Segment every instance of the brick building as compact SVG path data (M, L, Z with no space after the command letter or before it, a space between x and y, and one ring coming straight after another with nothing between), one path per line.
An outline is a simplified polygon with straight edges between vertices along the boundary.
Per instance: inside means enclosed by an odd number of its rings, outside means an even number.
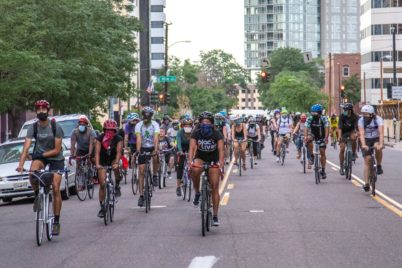
M325 58L325 85L323 90L325 94L329 95L328 102L329 106L328 113L329 114L335 113L339 115L340 111L340 104L342 103L340 91L341 89L342 81L349 79L352 76L356 74L360 81L361 73L360 67L361 57L359 53L341 54L330 54Z

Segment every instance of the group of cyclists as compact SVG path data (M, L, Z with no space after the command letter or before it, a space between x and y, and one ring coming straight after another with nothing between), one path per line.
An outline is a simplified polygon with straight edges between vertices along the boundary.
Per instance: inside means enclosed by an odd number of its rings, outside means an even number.
M104 204L105 194L106 167L111 167L115 175L115 192L117 197L121 196L120 183L122 176L119 162L123 155L129 155L129 167L137 166L139 173L139 192L138 207L144 206L144 182L146 157L150 154L152 158L152 183L155 187L158 183L158 170L161 159L159 152L164 152L164 160L167 164L167 173L170 178L173 168L177 168L176 195L180 197L185 162L189 163L191 177L195 193L193 204L198 207L200 200L200 179L204 163L210 164L208 174L212 197L213 209L212 226L219 226L218 214L219 202L219 182L224 172L224 167L233 152L235 166L239 164L239 158L243 159L241 169L246 170L247 147L252 146L254 154L247 156L255 158L258 152L264 148L265 137L270 133L272 149L278 163L280 148L284 142L288 147L293 137L297 150L297 159L301 158L301 147L305 144L308 149L308 169L313 163L313 142L319 142L322 178L326 179L326 151L329 135L339 137L340 150L339 159L341 168L339 173L343 174L343 162L345 142L348 138L353 141L353 158L357 159L356 148L359 139L365 161L365 177L366 183L363 187L365 191L369 191L368 178L368 149L374 147L378 165L377 174L383 174L381 165L382 155L381 151L384 147L384 130L382 118L375 114L374 108L368 104L362 107L360 117L354 113L353 104L346 103L342 106L343 112L339 117L332 115L329 119L324 114L323 105L317 104L312 106L308 115L304 113L291 114L284 108L273 111L272 117L268 119L263 115L252 116L228 115L223 111L216 114L205 111L195 118L184 114L179 120L164 116L162 120L154 120L154 110L150 107L144 107L140 115L136 113L128 114L124 128L120 129L116 121L108 118L103 124L103 133L97 133L92 129L87 116L80 116L78 125L71 135L71 156L70 161L78 157L87 158L96 169L99 182L99 197L100 209L97 217L105 217ZM54 216L53 235L60 234L60 219L61 203L60 186L64 164L64 158L62 148L63 130L57 122L49 119L50 105L46 100L40 100L34 103L38 121L29 128L17 170L23 172L24 163L29 156L29 150L34 138L35 144L31 157L32 161L30 170L42 170L48 165L50 171L54 171L52 183ZM29 177L36 196L38 195L38 182ZM34 211L39 209L35 198Z

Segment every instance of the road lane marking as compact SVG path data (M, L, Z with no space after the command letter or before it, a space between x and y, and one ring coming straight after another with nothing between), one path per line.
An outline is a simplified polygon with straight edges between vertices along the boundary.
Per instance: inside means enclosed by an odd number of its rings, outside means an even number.
M377 189L375 190L376 196L372 196L373 199L385 207L399 216L402 217L402 205L393 199L389 197ZM365 184L365 183L362 179L357 176L353 174L352 173L352 178L355 179L351 181L355 186L359 187ZM335 167L340 168L340 167L328 160L327 159L327 163Z
M151 210L153 208L165 208L168 206L164 205L154 205L156 206L151 206ZM138 207L133 207L133 209L144 209L144 207L140 207L136 206Z
M331 168L335 171L339 170L337 168L333 167Z
M263 210L249 210L250 213L262 213L265 211Z
M225 193L221 200L220 204L221 206L225 206L227 205L229 200L230 194L229 192L225 192Z
M219 259L214 256L207 256L203 257L197 257L193 258L193 259L188 267L189 268L209 268L213 267L218 260Z
M234 189L234 184L231 183L230 185L229 183L227 189L230 190Z
M230 175L232 169L234 164L234 158L230 163L228 168L229 169L225 170L225 175L223 181L221 183L219 190L219 192L220 196L223 192L225 188Z

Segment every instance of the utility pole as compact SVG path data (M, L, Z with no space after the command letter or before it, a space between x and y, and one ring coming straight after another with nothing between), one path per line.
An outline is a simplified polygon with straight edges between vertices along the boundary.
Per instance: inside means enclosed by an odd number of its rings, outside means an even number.
M168 39L169 25L171 25L171 23L167 23L166 21L165 26L165 60L164 73L167 78L168 75ZM168 87L168 83L167 80L164 84L164 102L161 107L162 107L162 112L166 114L167 112L167 102Z
M396 63L397 59L396 46L396 34L397 28L396 30L396 25L394 25L391 27L393 38L393 85L396 86L397 86Z

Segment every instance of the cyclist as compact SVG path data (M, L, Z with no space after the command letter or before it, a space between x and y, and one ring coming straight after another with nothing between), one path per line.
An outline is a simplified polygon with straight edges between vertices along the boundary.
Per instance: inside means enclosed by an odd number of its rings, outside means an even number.
M141 207L144 205L144 198L143 194L145 171L146 156L141 154L145 152L152 153L154 154L153 159L153 178L152 182L154 186L157 186L158 182L157 172L158 170L157 154L158 150L160 128L158 124L152 119L154 111L151 107L144 107L142 111L143 121L139 122L136 126L135 130L137 142L137 153L141 153L140 154L138 158L139 178L139 186L140 196L138 202L138 206Z
M234 144L234 151L235 165L239 166L238 160L239 156L238 149L240 145L240 157L242 157L243 161L243 169L246 170L246 162L247 136L247 128L242 118L238 115L236 115L233 119L234 123L231 130Z
M344 176L344 154L346 145L346 141L348 137L352 140L353 162L356 158L356 152L357 142L356 144L357 136L356 131L358 128L358 124L359 116L354 113L353 109L353 105L350 103L345 103L343 106L343 113L339 116L338 131L338 137L340 137L339 146L340 144L340 151L339 155L340 165L340 174Z
M38 100L35 104L36 113L38 121L29 127L27 133L24 144L23 150L20 157L19 164L16 170L23 173L25 160L26 160L32 143L32 139L36 139L32 155L32 161L30 170L43 170L48 164L50 171L64 169L64 159L62 145L62 139L64 135L63 131L60 125L54 121L48 119L50 108L49 102L45 100ZM52 235L59 235L60 231L60 215L62 203L60 189L60 185L62 177L61 173L54 173L52 181L53 200L54 221ZM35 213L39 208L39 201L38 196L39 188L37 183L30 175L30 182L33 188L35 196L35 199L33 208Z
M260 130L261 139L260 144L260 149L261 151L264 147L265 138L266 130L266 122L264 120L263 115L259 114L257 115L256 116L256 121L259 126Z
M253 156L250 155L250 157L254 157L254 164L257 165L257 162L255 161L258 154L258 143L260 143L261 139L261 130L254 117L250 117L246 128L247 134L247 139L252 141L253 151ZM247 145L250 146L250 145L251 144Z
M84 115L79 117L78 127L73 130L71 137L71 149L70 147L71 156L69 160L71 166L71 159L77 156L81 157L86 156L90 158L94 158L94 149L93 149L95 142L96 135L93 129L89 127L89 122L88 118ZM77 168L80 165L80 161L77 161Z
M276 155L277 137L277 131L278 127L277 125L277 121L280 117L280 111L281 110L277 109L273 111L273 116L270 120L269 122L269 126L271 138L272 153L273 151L274 155Z
M179 131L180 127L180 122L177 120L173 120L173 121L170 128L168 129L167 130L167 135L174 143L176 140L177 132Z
M377 174L379 175L383 174L382 163L382 151L384 148L384 123L383 119L379 116L375 114L374 107L370 105L364 105L361 110L362 117L358 120L358 126L360 135L360 139L362 144L362 152L364 159L364 173L365 183L366 183L363 187L364 191L368 192L370 188L368 179L370 166L370 152L369 147L374 147L376 160L377 164Z
M176 138L178 154L178 165L177 172L176 195L180 197L181 195L181 190L180 188L182 181L184 169L184 164L186 160L185 154L188 153L190 144L190 140L191 134L193 130L193 120L189 117L184 117L181 122L181 128L178 133Z
M326 146L328 143L329 127L329 123L326 116L323 115L323 108L321 104L316 104L311 107L311 116L307 120L305 131L305 143L307 144L308 150L310 154L310 160L308 164L308 169L311 169L311 164L312 166L314 158L313 149L313 141L320 141L320 146L319 144L321 159L321 165L322 169L321 171L322 179L326 179L326 174L325 170L326 164Z
M166 114L166 116L165 114L162 120L162 123L160 124L160 128L165 128L163 129L168 130L171 126L172 119Z
M159 150L168 150L176 147L175 142L170 139L171 138L166 136L166 132L165 129L160 129L159 138ZM173 169L174 165L174 156L173 151L168 151L164 153L165 159L165 161L167 165L167 173L170 180L171 177L171 170ZM159 167L159 162L158 165Z
M195 129L191 135L189 154L189 162L192 163L191 168L191 176L194 184L195 196L193 202L194 206L198 206L200 198L200 176L203 170L202 167L204 162L211 163L212 166L209 170L209 181L212 193L213 211L213 226L219 226L218 211L220 198L219 193L219 182L221 174L221 170L224 166L224 143L222 134L218 131L214 129L214 117L212 113L206 111L200 114L199 119L200 124L199 128Z
M134 155L136 151L136 141L135 128L136 124L141 121L140 120L139 115L136 113L130 113L127 117L127 124L125 125L124 132L124 144L125 152L128 152L130 157L129 158L130 167L132 167L134 163L135 159Z
M296 125L293 131L293 134L295 138L297 151L297 157L295 158L300 159L301 157L301 149L303 145L304 133L304 132L306 125L307 117L305 113L303 113L300 115L300 119L299 121Z
M123 148L123 138L117 134L117 121L109 119L104 122L103 127L104 133L97 137L96 141L95 152L95 159L96 167L98 171L98 176L100 188L99 189L99 200L101 209L98 213L98 217L102 218L105 214L103 203L105 198L105 191L106 171L105 166L111 166L115 174L116 181L115 185L116 197L118 192L120 192L120 185L121 177L119 173L119 161L121 156L121 152Z
M338 138L342 136L337 135L339 134L338 131L339 119L335 113L330 117L330 129L331 143L332 147L336 141L336 139L340 139ZM353 105L352 108L353 110Z
M293 121L290 117L288 111L285 109L283 109L279 118L276 123L277 127L278 134L278 138L276 150L276 162L279 163L280 161L280 150L282 143L282 142L286 142L288 148L288 143L290 139L290 134L292 133L293 125Z

